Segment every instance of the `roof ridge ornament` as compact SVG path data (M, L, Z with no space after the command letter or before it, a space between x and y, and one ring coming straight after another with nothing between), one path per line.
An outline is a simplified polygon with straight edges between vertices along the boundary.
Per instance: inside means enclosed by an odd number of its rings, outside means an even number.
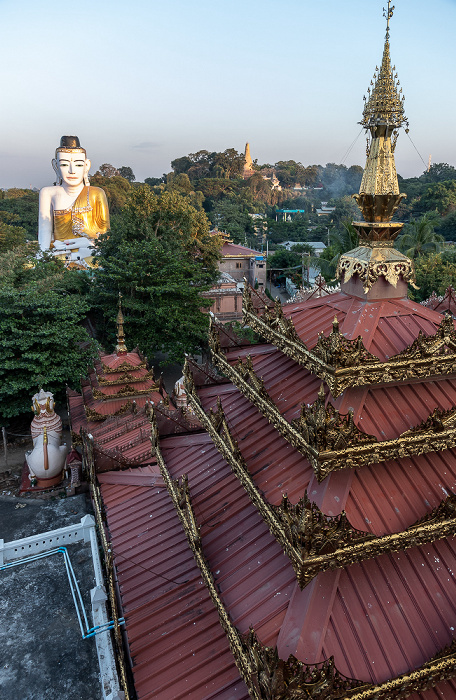
M124 327L124 317L122 311L122 302L121 304L122 295L119 290L118 307L118 312L116 321L117 327L117 337L116 354L118 355L127 354L128 352L127 348L125 344Z

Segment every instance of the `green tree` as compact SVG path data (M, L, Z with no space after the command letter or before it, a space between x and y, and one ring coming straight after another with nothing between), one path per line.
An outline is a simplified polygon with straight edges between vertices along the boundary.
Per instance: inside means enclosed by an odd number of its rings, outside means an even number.
M210 236L207 218L188 204L187 200L175 192L165 192L159 197L143 186L132 191L125 206L109 234L100 237L97 244L100 267L96 275L96 298L110 329L115 317L118 291L122 293L127 336L130 344L137 344L148 354L159 350L169 353L169 360L182 360L185 352L196 352L206 343L208 318L201 310L212 303L201 298L201 292L209 290L216 278L221 239Z
M132 184L135 180L135 176L131 167L127 166L121 166L118 170L118 174Z
M428 186L426 190L414 203L414 210L421 212L437 211L440 215L446 215L456 208L456 180L441 182Z
M412 219L404 228L404 232L397 240L396 247L408 257L413 259L430 252L439 252L442 248L444 241L443 236L435 233L435 227L439 220L438 215L434 212L428 212L417 220Z
M301 265L302 261L301 254L287 250L283 248L277 250L267 258L267 268L273 270L288 270Z
M5 223L25 229L26 237L30 240L37 240L38 222L39 200L39 192L35 190L12 188L4 191L0 191L0 210L1 220ZM8 213L14 216L14 219L7 220L2 212Z
M65 270L60 262L49 256L36 260L37 244L30 244L26 247L10 250L0 255L0 304L2 311L0 318L0 330L2 337L0 348L0 413L5 419L29 411L30 399L40 385L56 394L63 400L63 391L66 384L76 386L81 374L85 373L96 352L96 347L81 324L89 307L78 273Z
M456 180L456 169L452 166L446 163L437 163L431 165L429 171L424 172L420 179L421 179L425 182L439 182L447 180Z
M354 199L350 195L346 195L335 200L334 203L335 209L331 216L332 223L333 223L341 230L343 222L347 222L350 223L355 220L359 221L362 217L361 212Z
M106 178L111 178L119 175L119 170L111 164L107 163L100 165L99 170L95 174L95 176L100 176Z
M228 198L223 198L216 203L210 215L211 222L220 230L227 232L235 243L243 243L245 238L246 233L253 233L251 220L244 206Z
M450 213L445 217L438 222L436 228L436 232L444 237L448 241L456 241L456 211Z
M456 267L453 254L453 259L445 253L432 253L420 256L415 263L416 283L419 289L409 289L409 294L411 298L417 301L422 301L427 299L434 292L439 295L443 295L449 286L456 288Z
M334 280L339 259L341 255L354 249L359 245L359 234L352 224L344 221L340 230L332 230L329 234L329 244L319 257L316 256L311 259L311 264L319 270L328 283Z
M11 225L2 220L2 214L9 214L9 212L0 212L0 254L15 247L20 245L24 245L26 232L24 228L17 226Z

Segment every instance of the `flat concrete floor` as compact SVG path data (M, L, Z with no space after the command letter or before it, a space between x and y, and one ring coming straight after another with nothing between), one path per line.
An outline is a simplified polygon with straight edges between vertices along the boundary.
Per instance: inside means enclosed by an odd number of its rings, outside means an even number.
M0 572L0 697L4 700L97 700L102 697L96 648L94 639L83 640L81 635L62 555L57 555ZM76 523L90 510L90 505L83 494L71 498L48 501L0 497L0 537L6 542ZM68 546L68 551L83 597L90 624L90 590L94 585L94 579L90 544L81 543Z

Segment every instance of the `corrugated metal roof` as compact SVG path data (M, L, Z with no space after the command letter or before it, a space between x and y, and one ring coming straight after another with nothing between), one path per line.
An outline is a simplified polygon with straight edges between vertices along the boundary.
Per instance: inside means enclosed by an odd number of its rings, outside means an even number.
M144 484L139 486L136 471L100 475L102 495L106 507L109 531L113 546L129 645L132 658L135 687L139 700L176 700L180 699L203 700L247 700L249 696L244 683L240 678L217 614L188 547L184 532L161 478L153 474L143 473ZM150 485L151 478L155 479L155 485Z
M429 335L434 333L442 318L441 314L408 299L383 300L368 302L349 296L342 292L321 298L283 306L284 317L292 319L298 335L310 349L315 345L320 333L327 335L331 332L334 315L338 319L340 332L348 338L353 340L361 334L366 350L383 360L402 351L417 337L420 330Z
M247 633L250 625L255 627L264 642L274 647L296 578L291 564L259 515L242 487L207 435L192 436L191 445L185 436L174 436L161 441L162 453L172 477L177 478L184 473L188 474L192 504L201 532L203 551L233 622L242 633Z
M456 545L454 538L361 562L346 569L322 573L300 592L291 565L230 469L206 434L172 435L161 440L162 453L173 479L187 473L193 509L200 529L203 550L227 610L241 633L253 626L264 645L276 646L284 660L291 652L304 662L315 663L334 655L337 669L348 676L376 684L419 667L451 641L456 627ZM242 682L232 675L233 665L208 598L167 493L157 478L154 465L142 475L125 475L135 483L109 483L110 475L101 476L125 609L130 647L135 660L135 680L140 698L153 697L232 698L248 696L222 693ZM449 488L456 488L456 454L453 450L335 473L318 485L307 460L284 440L237 389L227 383L199 388L199 396L207 411L220 396L229 425L258 488L271 503L279 503L284 491L295 503L308 487L310 497L329 515L345 509L353 526L380 534L403 530L439 503ZM412 302L401 300L366 303L341 293L284 308L304 341L312 348L320 332L330 333L335 312L342 332L352 339L361 333L368 349L382 359L403 350L422 331L432 334L442 317ZM456 381L450 377L441 381L348 390L336 404L342 412L354 407L357 424L366 431L388 439L426 418L436 405L445 409L454 404ZM321 382L278 351L264 345L229 351L230 362L249 353L270 394L288 420L296 417L301 402L313 403ZM441 683L433 690L411 696L412 700L433 700L438 697L456 698L456 683ZM200 685L210 676L212 696ZM216 679L223 678L224 690L217 695ZM190 684L190 693L185 694L185 678ZM200 654L191 666L191 654Z
M415 549L381 557L354 565L342 571L323 643L322 659L334 654L339 671L348 676L374 683L379 683L418 667L439 652L456 637L456 546L453 538Z
M252 452L257 455L260 444L268 454L268 469L259 485L271 503L279 503L283 491L287 491L292 502L296 502L307 487L311 498L327 515L337 515L345 508L350 521L354 527L380 535L401 531L413 524L440 503L450 491L456 491L456 451L450 450L376 464L356 470L345 470L331 475L320 485L313 477L307 461L290 446L284 447L285 442L263 418L256 418L254 406L229 384L223 387L201 388L199 394L206 409L214 406L216 396L220 394L227 418L250 470L254 474L261 472L261 466L251 464ZM456 379L451 377L434 380L396 385L350 388L337 401L327 397L343 414L353 409L355 422L365 433L374 435L380 440L390 440L426 420L435 408L446 410L455 405ZM298 417L302 403L310 404L315 401L321 381L275 348L263 346L230 350L227 357L232 365L240 357L251 356L255 372L263 379L266 389L288 422ZM298 477L294 471L289 473L290 478L278 481L269 477L277 467L271 466L273 460L276 465L283 462L287 471L293 454L300 471Z

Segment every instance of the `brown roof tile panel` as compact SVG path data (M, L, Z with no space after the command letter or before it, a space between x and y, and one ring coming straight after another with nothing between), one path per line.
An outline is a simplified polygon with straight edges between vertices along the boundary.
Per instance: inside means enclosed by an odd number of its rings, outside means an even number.
M384 360L400 352L413 342L421 330L427 335L434 334L442 319L442 315L408 299L390 300L381 300L373 302L365 302L340 292L320 299L283 306L284 316L292 319L298 335L310 349L315 345L320 332L327 336L331 331L334 315L338 318L340 330L347 338L353 339L361 335L366 349L381 359Z
M450 492L456 493L456 449L434 453L430 453L411 458L393 460L356 471L353 477L349 494L345 504L345 509L350 522L354 527L372 532L378 535L402 531L423 517L442 502Z
M296 578L290 563L251 503L247 495L224 460L218 453L207 435L201 435L198 442L187 448L185 437L175 437L162 440L161 445L163 456L173 479L186 472L189 480L191 500L198 523L201 527L202 547L222 596L223 601L235 625L245 634L252 625L264 643L274 647Z
M238 446L258 488L262 491L269 502L276 505L281 502L283 493L288 493L290 500L294 503L302 497L313 475L312 469L307 459L288 443L244 396L233 385L225 385L221 387L205 387L200 389L199 396L206 411L215 407L217 396L219 396L233 437L238 441Z
M453 538L428 545L356 564L342 571L321 652L321 658L327 658L334 654L336 666L343 674L373 683L380 683L399 675L416 669L449 644L456 635L456 545Z
M159 699L226 700L248 700L247 690L239 675L216 612L187 544L184 532L165 487L157 481L155 486L129 486L134 473L124 472L113 476L108 473L100 476L102 494L106 509L109 529L113 545L122 601L126 622L126 631L133 660L133 675L139 700ZM124 483L118 483L121 476ZM114 477L117 483L110 483Z

